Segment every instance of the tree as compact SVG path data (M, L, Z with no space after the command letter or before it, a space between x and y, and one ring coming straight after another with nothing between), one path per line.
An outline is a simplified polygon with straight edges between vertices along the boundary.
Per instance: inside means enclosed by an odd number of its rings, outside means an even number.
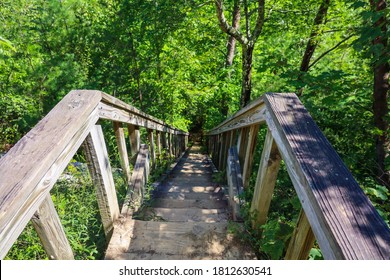
M372 42L374 52L375 60L373 68L374 75L373 100L374 126L380 131L376 136L375 142L376 148L376 158L378 166L378 171L377 173L378 179L390 189L390 171L386 169L385 161L389 156L390 142L388 128L389 130L388 115L389 111L388 104L389 80L390 67L389 62L389 54L387 29L388 21L386 13L387 4L385 0L370 0L371 9L374 13L374 24L376 31L376 35Z
M255 43L261 34L264 22L265 0L257 0L257 8L255 26L252 32L250 16L253 13L249 11L249 4L247 0L235 0L235 6L239 7L243 6L245 21L245 29L244 33L230 25L227 21L224 14L223 0L215 0L215 5L218 19L222 31L235 38L242 46L242 86L240 102L240 108L245 107L250 102L252 83L251 85L252 75L252 66L253 54Z

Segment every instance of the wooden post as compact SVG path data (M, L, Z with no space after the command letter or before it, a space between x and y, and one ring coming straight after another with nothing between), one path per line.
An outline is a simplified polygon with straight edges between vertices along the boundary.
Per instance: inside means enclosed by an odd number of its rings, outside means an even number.
M140 146L140 134L139 127L131 124L128 124L128 131L130 142L131 152L131 156L133 156L137 154L139 150Z
M213 161L215 165L218 170L220 169L219 166L220 151L221 147L221 134L218 134L216 137L215 158L214 156Z
M304 260L308 258L310 251L314 244L315 237L308 220L305 213L303 209L301 209L297 223L292 236L290 240L288 248L285 257L286 260Z
M123 173L127 183L129 183L131 177L129 161L124 132L124 130L121 124L122 123L116 122L114 120L113 124L116 137L116 141L118 146L118 150L122 167Z
M241 128L239 132L238 142L237 146L239 159L240 160L241 172L243 172L245 158L247 145L249 136L249 127L243 127L245 128Z
M240 165L238 157L237 148L234 146L228 150L227 167L227 182L228 180L229 205L232 211L232 217L234 221L240 220L240 206L239 195L243 190L243 185Z
M46 253L51 260L74 260L74 256L68 240L66 236L59 217L55 208L52 200L50 194L48 194L45 199L42 203L39 208L32 217L31 221L40 239Z
M229 150L232 145L232 137L233 131L229 131L223 134L225 134L224 136L226 140L224 151L222 166L222 170L224 170L226 169L227 161L229 154Z
M170 133L168 133L168 145L169 155L172 156L173 154L172 139L172 134Z
M155 150L154 135L153 130L149 129L148 130L148 139L150 144L150 148L151 154L152 164L154 165L156 161L156 155Z
M119 209L117 197L110 164L105 143L102 129L100 125L95 125L91 130L84 143L85 152L91 177L96 188L97 199L104 229L107 239L110 239L113 229L113 224L119 215Z
M251 205L251 212L256 212L256 219L253 225L262 225L266 222L271 200L275 185L280 165L281 159L277 146L273 139L272 134L268 128L260 163L255 186L254 193Z
M253 162L254 151L256 146L256 142L258 134L259 129L259 125L252 125L249 130L248 143L247 141L243 170L243 180L244 188L248 187L251 174L252 170Z
M160 157L161 153L161 145L162 147L161 143L162 139L161 141L161 133L160 131L156 131L156 139L157 149L157 153Z
M226 158L225 157L225 152L227 144L226 133L222 133L220 134L221 142L219 150L218 167L219 170L222 171L224 170L224 162Z
M167 142L167 137L166 133L167 134L166 132L162 132L162 148L165 150L167 150L168 145Z
M145 187L147 183L150 170L150 158L149 154L148 145L142 143L136 162L131 179L131 184L126 196L122 210L121 214L125 216L129 215L132 211L131 209L137 210L137 208L142 204L145 192Z

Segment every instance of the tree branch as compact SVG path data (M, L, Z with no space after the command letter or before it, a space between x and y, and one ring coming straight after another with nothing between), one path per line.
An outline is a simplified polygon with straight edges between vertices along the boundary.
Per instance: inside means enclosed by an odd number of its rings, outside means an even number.
M254 28L253 34L253 38L252 36L251 41L256 41L260 34L261 34L263 25L264 23L265 4L265 0L258 0L258 12L255 29Z
M326 55L337 48L342 44L348 40L356 34L352 34L342 40L333 47L332 48L328 50L323 53L312 62L308 67L309 70L312 66L313 66L321 59Z
M232 27L227 21L224 15L222 0L215 0L215 4L218 20L219 20L219 24L222 30L223 31L229 35L232 36L242 44L244 45L248 44L248 38L247 38L238 30Z

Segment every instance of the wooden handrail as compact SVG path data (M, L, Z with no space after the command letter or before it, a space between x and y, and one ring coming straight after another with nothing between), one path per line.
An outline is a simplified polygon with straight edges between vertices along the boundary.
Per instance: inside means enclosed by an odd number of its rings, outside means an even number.
M112 233L112 225L119 213L116 196L101 127L96 124L99 119L107 119L113 121L118 142L122 145L120 151L122 159L128 157L123 140L124 135L121 131L121 123L126 123L128 127L132 155L139 150L139 126L149 129L151 134L154 130L163 133L164 144L168 150L176 153L186 147L181 143L188 143L188 133L175 128L143 112L138 109L100 91L88 90L74 90L67 95L59 103L4 156L0 160L0 258L4 258L10 248L34 214L38 217L40 206L55 211L51 205L49 192L80 146L84 143L91 175L97 188L99 206L106 234ZM47 251L50 258L72 258L69 254L69 248L60 248L58 252L53 252L53 246L47 241ZM51 217L42 216L43 219L34 224L43 231L47 230L44 223L49 223L58 227L59 221L56 217L56 213L52 213ZM172 142L166 143L166 132L169 140L173 135L179 139L174 147ZM128 162L121 160L123 167L127 176ZM41 240L47 239L53 235L42 233ZM58 228L58 234L63 238L62 228ZM62 246L69 246L65 240Z
M252 162L247 155L253 155L252 144L248 146L248 141L255 140L256 126L264 121L258 117L260 110L268 128L268 132L259 168L251 210L257 212L257 223L263 225L266 221L270 202L277 176L280 159L285 162L290 177L303 208L297 226L302 230L295 230L286 257L291 258L306 258L311 247L307 243L313 243L313 233L326 259L390 259L390 230L342 161L315 123L295 94L289 93L267 93L252 103L257 105L242 109L236 114L209 132L209 151L212 155L214 162L222 168L220 161L227 153L229 147L225 144L233 133L238 133L238 147L240 160ZM243 174L251 173L251 164L244 164ZM251 121L250 113L257 107L256 121ZM248 124L254 132L250 135L247 128Z

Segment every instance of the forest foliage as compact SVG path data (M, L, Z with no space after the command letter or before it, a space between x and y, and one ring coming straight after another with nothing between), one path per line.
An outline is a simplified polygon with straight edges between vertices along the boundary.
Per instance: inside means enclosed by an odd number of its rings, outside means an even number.
M45 115L72 89L98 89L117 97L170 124L187 131L198 132L210 129L240 108L243 48L238 44L235 49L232 65L226 65L228 35L220 27L214 1L198 0L51 0L2 0L0 4L0 137L0 150L5 152ZM388 224L390 219L389 190L378 178L378 170L389 173L390 159L387 148L384 163L378 165L377 140L384 135L388 145L388 132L380 128L374 121L375 109L373 105L374 71L378 65L385 65L390 60L388 43L373 44L379 36L387 40L389 7L378 11L373 8L377 1L330 0L286 1L268 0L264 1L244 0L245 8L242 12L240 28L255 26L258 3L264 2L264 22L253 49L251 101L265 92L296 92L321 129L350 169ZM277 258L290 231L281 225L292 224L291 210L298 211L293 193L276 190L277 203L272 206L276 213L267 225L272 231L265 234L260 244L268 257ZM316 45L308 69L304 72L300 67L308 42ZM318 25L313 23L323 2L329 3L325 17ZM235 0L224 0L223 4L226 18L230 22ZM288 179L279 179L278 188L289 184ZM268 246L277 239L278 232L282 232L278 246ZM389 123L387 102L383 121ZM258 146L258 159L261 152L261 142Z

